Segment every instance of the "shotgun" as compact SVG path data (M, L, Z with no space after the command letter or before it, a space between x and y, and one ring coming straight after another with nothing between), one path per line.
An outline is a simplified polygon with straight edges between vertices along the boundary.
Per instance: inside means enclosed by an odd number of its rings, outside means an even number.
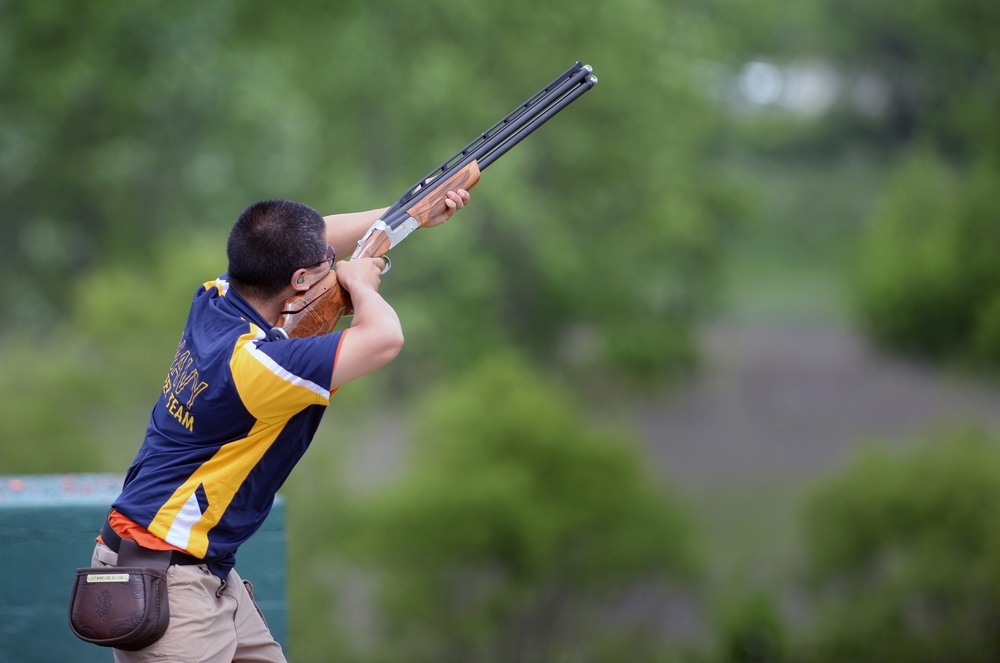
M591 66L576 62L573 66L407 190L366 232L351 258L381 257L415 230L425 225L432 212L443 208L446 192L461 189L471 190L478 182L482 171L531 133L598 83ZM339 286L335 272L331 270L330 274L307 291L286 301L275 332L279 336L304 337L329 333L351 309L349 294Z

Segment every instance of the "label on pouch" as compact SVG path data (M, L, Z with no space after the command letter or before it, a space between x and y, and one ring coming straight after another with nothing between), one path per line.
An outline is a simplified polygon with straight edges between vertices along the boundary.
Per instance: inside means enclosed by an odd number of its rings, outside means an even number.
M87 583L109 583L128 582L129 578L129 574L125 573L104 573L102 574L87 574L86 579Z

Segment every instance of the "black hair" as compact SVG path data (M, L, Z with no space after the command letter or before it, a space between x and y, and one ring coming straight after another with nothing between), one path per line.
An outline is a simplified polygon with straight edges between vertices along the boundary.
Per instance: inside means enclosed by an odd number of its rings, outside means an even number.
M228 273L230 283L241 295L265 298L275 297L286 286L297 269L320 263L326 254L325 220L317 211L307 205L292 201L276 199L257 202L246 209L238 218L231 229L227 243Z

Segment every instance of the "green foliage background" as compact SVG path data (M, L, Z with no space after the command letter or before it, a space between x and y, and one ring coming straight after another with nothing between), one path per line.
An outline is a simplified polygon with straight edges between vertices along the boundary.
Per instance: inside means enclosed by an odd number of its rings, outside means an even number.
M999 656L993 626L1000 615L1000 577L997 573L1000 556L994 524L1000 508L1000 456L995 442L975 429L938 433L903 460L884 452L872 451L857 459L846 471L817 488L806 503L805 516L810 580L820 607L820 626L805 646L802 661L989 661Z
M713 576L727 550L710 549L701 530L724 529L651 475L629 419L632 404L662 397L699 367L699 331L717 315L783 316L788 306L858 325L884 348L992 375L1000 358L1000 268L996 259L1000 142L1000 5L976 0L921 0L911 3L642 0L619 2L299 2L278 6L256 0L150 5L104 0L73 4L39 0L0 4L0 294L7 306L0 347L0 469L2 473L124 471L138 444L196 286L224 271L224 241L230 223L248 203L271 196L299 199L326 213L383 206L578 58L594 65L598 87L486 171L471 206L443 228L418 234L398 249L382 290L399 311L408 337L404 354L391 368L342 391L307 460L288 484L294 660L690 660L695 661L912 660L941 651L963 652L961 660L992 660L976 629L995 620L993 540L987 528L999 479L992 437L951 444L939 452L863 459L805 503L807 518L795 551L813 586L784 568L780 588L804 592L792 620L780 596ZM835 68L843 84L877 81L885 98L881 112L861 112L846 93L821 115L746 105L734 85L743 64L755 59L790 68L816 62ZM357 473L355 456L375 435L400 439L405 466L385 478ZM620 615L650 588L661 601L680 601L699 623L680 637L651 615ZM746 545L727 530L726 545Z
M682 505L642 463L635 442L617 430L591 428L584 423L579 404L562 388L535 377L529 364L513 355L498 355L487 360L458 382L426 396L416 407L416 428L403 475L390 489L355 501L333 522L322 522L321 530L341 533L318 543L335 559L345 558L377 579L376 601L384 606L385 623L374 650L377 660L438 661L547 661L574 655L588 655L615 632L615 627L595 628L595 620L638 583L689 582L701 567L696 531ZM650 628L650 624L629 625L627 630Z
M996 368L1000 353L997 313L1000 296L1000 274L996 260L1000 246L1000 204L995 194L1000 183L1000 170L983 161L964 173L930 154L914 155L899 168L862 247L858 294L860 306L875 338L890 347L939 360L956 360L972 366Z
M690 324L705 310L713 288L714 240L723 221L708 202L720 196L702 175L698 146L713 125L694 65L712 48L704 22L683 7L640 1L632 11L577 5L547 15L529 2L459 11L452 3L297 4L276 14L264 3L181 3L164 12L126 3L98 2L62 14L42 4L7 6L4 24L12 63L4 80L5 190L0 211L15 241L3 246L3 284L19 325L45 330L71 304L64 283L87 268L128 259L140 271L155 251L190 251L195 230L223 231L252 200L270 197L301 199L326 213L383 206L579 58L591 58L602 84L590 95L491 168L476 196L476 210L446 231L409 244L402 257L408 277L386 285L408 320L411 377L460 366L498 344L515 341L542 359L568 354L588 367L613 366L640 377L653 377L693 358ZM631 265L641 265L644 277L621 287ZM570 337L590 339L585 351L566 350ZM434 286L434 307L415 295ZM180 242L170 250L159 243L167 236Z

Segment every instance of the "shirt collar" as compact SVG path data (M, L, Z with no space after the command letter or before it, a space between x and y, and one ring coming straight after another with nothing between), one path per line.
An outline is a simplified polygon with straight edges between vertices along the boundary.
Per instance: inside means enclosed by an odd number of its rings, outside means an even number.
M230 285L226 290L224 298L231 307L242 316L260 328L266 331L271 329L272 325L264 319L262 315L237 292ZM228 272L219 278L229 283Z

